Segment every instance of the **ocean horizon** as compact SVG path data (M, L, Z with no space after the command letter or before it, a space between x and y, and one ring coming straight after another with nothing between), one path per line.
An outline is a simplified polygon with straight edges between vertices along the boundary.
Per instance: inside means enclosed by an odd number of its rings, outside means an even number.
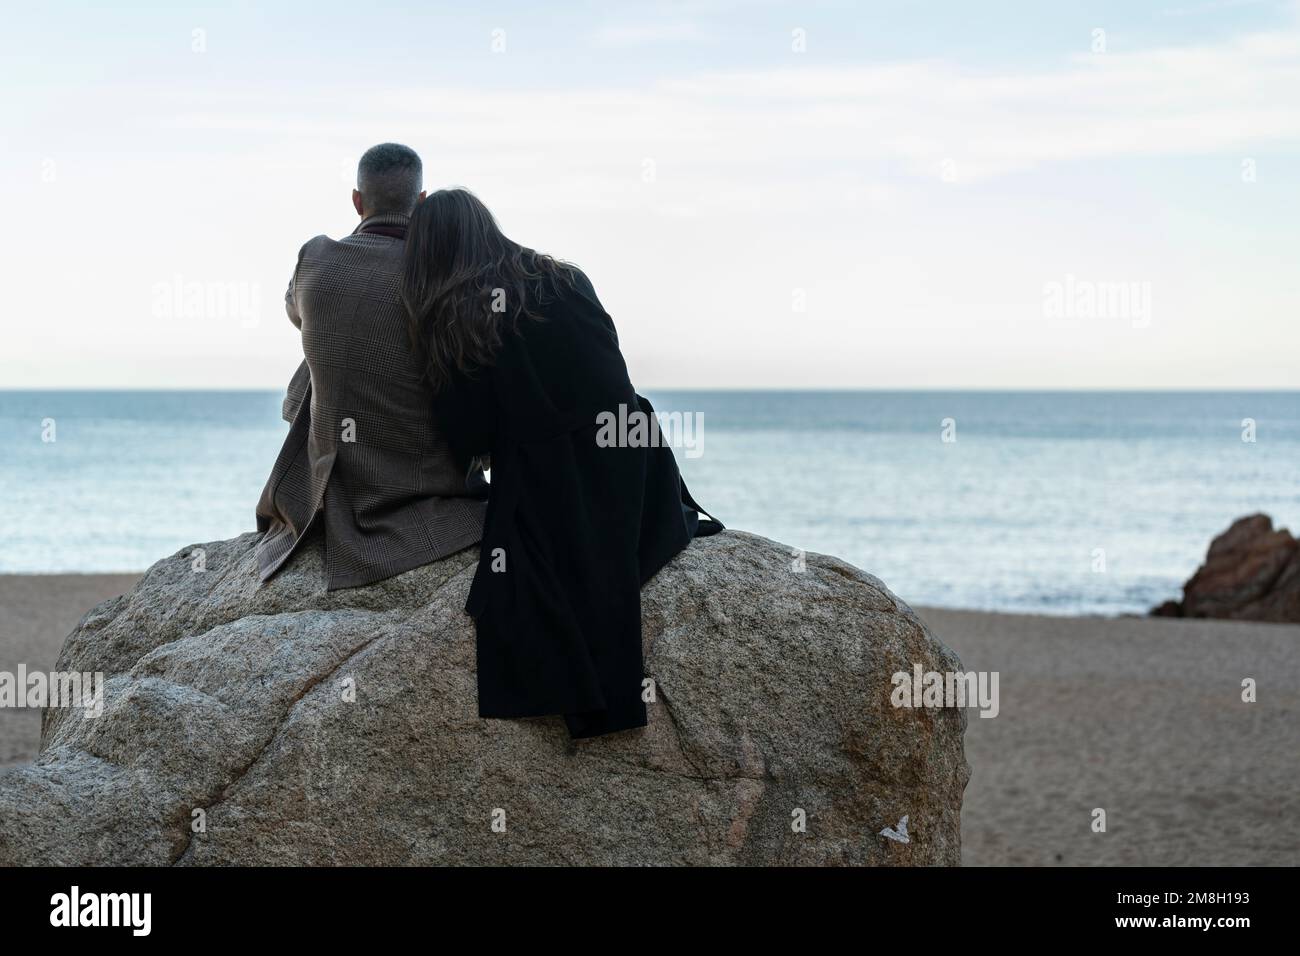
M1140 613L1181 593L1181 585L1202 560L1210 539L1240 515L1261 511L1294 530L1300 522L1300 391L758 390L646 389L661 416L680 412L688 427L676 430L678 463L696 498L731 528L760 534L790 545L792 564L802 551L832 553L876 575L909 604L1063 615ZM288 427L280 418L280 390L0 390L0 574L137 572L191 544L221 539L254 529L253 508Z

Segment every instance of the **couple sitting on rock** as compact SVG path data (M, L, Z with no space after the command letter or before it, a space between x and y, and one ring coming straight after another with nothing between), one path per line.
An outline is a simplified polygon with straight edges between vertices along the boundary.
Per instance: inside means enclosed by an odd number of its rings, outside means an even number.
M648 401L634 392L611 319L581 270L506 239L483 203L462 188L423 192L421 159L405 146L384 143L364 153L351 199L361 221L352 234L337 241L321 235L303 245L285 298L289 318L300 330L305 359L290 384L283 413L291 428L257 507L260 577L270 580L311 531L324 534L328 589L364 586L480 543L480 558L465 608L476 621L480 717L516 718L563 714L572 737L588 737L645 725L639 588L695 536L722 529L691 500L669 446L597 443L598 421L622 405L654 414Z

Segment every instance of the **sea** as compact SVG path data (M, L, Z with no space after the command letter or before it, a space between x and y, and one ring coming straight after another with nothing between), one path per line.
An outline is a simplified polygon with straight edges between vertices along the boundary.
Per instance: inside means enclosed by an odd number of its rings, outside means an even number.
M1138 614L1179 593L1214 537L1239 516L1261 511L1300 533L1300 392L688 391L648 390L695 499L729 527L765 535L789 546L792 566L808 551L834 554L881 577L896 594L914 605L1066 615ZM288 427L280 418L281 392L244 391L0 391L0 573L137 572L190 544L226 538L254 528L254 506Z

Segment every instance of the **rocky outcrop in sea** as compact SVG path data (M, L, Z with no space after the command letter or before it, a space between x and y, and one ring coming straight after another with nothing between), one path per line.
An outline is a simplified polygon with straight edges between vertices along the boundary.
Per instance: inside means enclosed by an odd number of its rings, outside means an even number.
M1300 623L1300 543L1285 529L1274 529L1271 518L1263 514L1255 514L1238 519L1212 542L1205 561L1185 584L1181 601L1167 601L1150 612L1157 616L1200 618L1222 618L1257 621Z

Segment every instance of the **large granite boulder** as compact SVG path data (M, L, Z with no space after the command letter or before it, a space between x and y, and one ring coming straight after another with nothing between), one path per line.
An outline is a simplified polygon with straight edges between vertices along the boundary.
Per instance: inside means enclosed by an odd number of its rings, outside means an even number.
M1274 530L1271 518L1263 514L1255 514L1238 519L1212 541L1205 562L1185 584L1183 601L1168 601L1151 611L1158 616L1230 619L1300 623L1300 543L1285 529Z
M366 588L326 592L319 549L307 547L281 575L259 587L252 534L183 551L155 565L132 592L93 609L66 641L59 669L105 673L108 691L102 716L48 709L37 761L0 774L0 864L959 864L960 801L970 772L963 755L963 710L894 708L889 701L895 671L959 671L957 658L879 580L833 557L799 556L767 539L731 531L695 542L643 589L646 669L657 685L648 728L574 743L559 719L485 720L477 718L474 627L462 610L477 555L473 549Z

